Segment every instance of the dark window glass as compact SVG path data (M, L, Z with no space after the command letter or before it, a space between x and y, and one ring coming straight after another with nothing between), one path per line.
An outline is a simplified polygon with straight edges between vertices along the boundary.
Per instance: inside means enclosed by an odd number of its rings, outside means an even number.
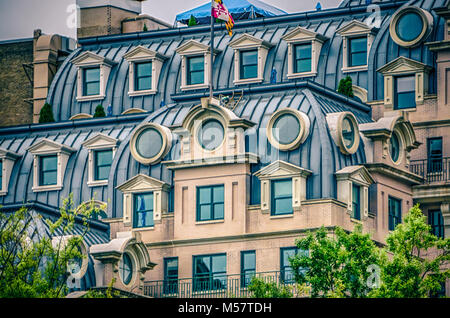
M361 210L361 200L360 193L361 187L353 183L352 186L352 210L353 218L360 220Z
M389 196L388 201L389 216L388 214L389 219L388 230L393 231L397 225L401 223L401 200L394 198Z
M272 202L271 207L271 215L276 215L291 214L293 213L292 200L292 179L284 179L282 180L272 180L271 183Z
M100 68L98 67L96 68L87 68L83 69L83 95L85 96L98 95L100 94Z
M399 109L412 108L416 107L415 96L415 76L405 76L401 77L395 77L395 94L394 109Z
M393 132L390 141L390 152L391 158L393 162L397 162L399 158L400 150L400 142L397 133Z
M349 41L349 53L348 51L349 59L349 67L365 65L367 64L367 37L361 37L359 38L350 38Z
M133 272L132 261L130 257L127 253L123 253L122 259L119 265L119 270L121 278L124 284L127 285L130 283L133 275Z
M142 131L139 135L136 140L136 149L139 155L145 158L149 159L154 157L158 155L161 151L163 144L163 138L159 131L153 128L149 128Z
M136 63L135 66L135 89L136 91L147 90L151 90L152 88L152 62L145 62L143 63Z
M280 248L280 279L285 283L291 284L295 282L295 278L293 270L290 263L289 259L297 255L308 255L308 251L300 250L296 247L287 247L285 248ZM299 269L299 273L305 273L307 269Z
M39 184L40 186L55 185L57 184L57 157L56 155L52 155L50 156L40 156L40 167Z
M439 138L429 138L427 141L428 161L428 165L427 169L429 173L441 172L442 170L442 137L437 137Z
M226 288L227 279L226 276L226 254L217 254L219 255L214 255L194 256L193 260L194 266L194 277L193 279L194 291L213 290L218 289L222 289Z
M309 44L299 44L294 46L294 53L295 51L294 59L295 63L294 64L295 67L294 72L297 73L307 72L311 72L312 54L312 46L309 42Z
M204 57L202 56L198 56L194 57L188 57L187 60L187 85L203 84L204 82Z
M153 202L154 198L153 197L153 193L141 193L134 195L134 204L133 227L135 228L150 227L154 225L153 212L153 206L154 206Z
M431 232L435 235L440 238L444 238L444 225L442 212L439 210L429 210L428 213L428 222L431 227Z
M346 118L344 118L342 122L342 133L343 139L345 146L349 149L353 146L355 139L355 131L353 123L350 119Z
M247 287L255 273L256 273L256 255L255 251L245 251L241 252L241 287Z
M409 12L401 16L398 21L396 25L396 34L401 40L406 42L410 42L418 38L422 32L423 28L423 20L418 14L413 12Z
M258 74L258 51L256 50L251 50L249 51L241 51L240 54L240 79L244 79L257 78Z
M300 123L296 116L289 114L285 114L277 118L273 125L273 133L272 131L274 137L277 142L283 145L287 145L292 143L296 140L300 133Z
M198 141L203 148L211 151L217 149L222 143L224 139L224 129L221 123L218 120L212 119L204 122L198 132Z
M112 149L107 149L109 150L102 150L94 151L94 165L95 163L94 170L95 171L94 176L95 180L107 180L109 175L110 169L112 162L112 153L113 153Z
M214 186L207 186L197 187L197 221L218 220L224 219L224 185L216 185Z
M179 258L176 257L172 258L165 258L164 261L164 293L167 294L173 294L178 292L178 259Z

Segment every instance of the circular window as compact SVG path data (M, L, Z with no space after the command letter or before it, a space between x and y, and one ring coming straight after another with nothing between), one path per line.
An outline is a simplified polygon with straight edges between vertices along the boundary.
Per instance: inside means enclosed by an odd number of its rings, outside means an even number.
M212 151L218 148L222 143L224 139L224 134L225 134L223 125L219 121L215 119L211 119L202 123L202 124L198 132L198 141L202 148L206 150Z
M344 146L348 149L352 148L354 144L355 140L355 130L352 121L348 118L350 117L345 117L342 122L342 135Z
M119 267L120 277L123 283L126 285L130 284L133 274L133 267L131 258L128 253L124 253L119 264Z
M274 113L269 122L267 128L267 134L269 142L275 147L283 151L292 150L296 148L308 138L310 122L308 116L301 112L293 109L285 108Z
M168 153L172 139L170 130L162 126L151 123L150 124L146 124L137 129L130 141L130 147L133 157L139 162L143 164L149 164L158 162L160 160Z
M398 134L394 131L392 134L390 141L390 146L389 151L390 149L390 155L393 162L396 163L399 161L400 157L401 141Z
M352 113L348 112L341 112L329 117L331 122L327 123L332 127L337 127L332 130L335 141L338 146L343 154L350 155L355 153L358 149L360 141L359 131L358 124L355 117Z
M428 12L414 6L410 6L401 9L393 15L390 26L390 33L393 40L399 45L405 47L411 47L420 44L429 34L431 32L433 20L432 16Z

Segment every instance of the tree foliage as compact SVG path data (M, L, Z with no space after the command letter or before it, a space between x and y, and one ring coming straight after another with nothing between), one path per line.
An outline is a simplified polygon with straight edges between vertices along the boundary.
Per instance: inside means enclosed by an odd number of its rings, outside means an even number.
M94 118L105 117L106 117L106 114L104 108L101 104L100 104L96 106L95 112L93 116Z
M189 21L188 20L188 25L189 27L194 26L198 25L197 24L197 22L194 16L192 15L191 14Z
M338 87L338 91L339 93L349 97L354 97L353 89L352 84L352 79L350 76L346 76L346 77L340 80Z
M63 297L68 293L67 279L70 275L70 263L74 260L83 258L80 248L84 237L89 230L87 219L94 213L98 213L99 209L94 207L94 201L90 204L85 204L75 208L71 194L67 199L63 200L63 204L60 210L60 216L55 220L43 219L41 215L23 208L11 213L0 213L0 297L49 298ZM45 222L48 228L48 235L42 235L41 231L36 231L37 225L40 221ZM78 216L80 224L81 233L77 231L77 235L73 236L75 223Z
M55 122L52 110L52 106L50 104L46 103L45 103L43 107L41 108L39 116L39 123L48 123Z
M289 287L284 285L279 286L274 282L266 282L262 279L257 277L253 277L249 285L248 286L248 290L252 293L252 297L257 298L289 298L294 297Z

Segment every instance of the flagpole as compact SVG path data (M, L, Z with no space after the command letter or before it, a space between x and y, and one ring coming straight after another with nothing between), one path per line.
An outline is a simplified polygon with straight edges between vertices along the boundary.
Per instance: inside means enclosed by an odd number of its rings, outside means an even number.
M210 99L212 99L213 95L213 71L214 51L214 19L212 9L213 11L213 1L215 0L212 0L211 3L211 36L210 42L211 46L210 51L210 56L209 83L209 91Z

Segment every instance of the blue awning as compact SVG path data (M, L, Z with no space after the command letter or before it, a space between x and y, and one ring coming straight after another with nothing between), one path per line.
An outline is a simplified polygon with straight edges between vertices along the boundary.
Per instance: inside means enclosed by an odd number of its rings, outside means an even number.
M267 17L287 14L287 12L267 4L258 0L225 0L223 1L235 21L245 19L261 17ZM210 23L211 9L211 1L198 7L185 12L181 13L176 16L176 21L187 24L191 16L195 17L198 24L205 24Z

